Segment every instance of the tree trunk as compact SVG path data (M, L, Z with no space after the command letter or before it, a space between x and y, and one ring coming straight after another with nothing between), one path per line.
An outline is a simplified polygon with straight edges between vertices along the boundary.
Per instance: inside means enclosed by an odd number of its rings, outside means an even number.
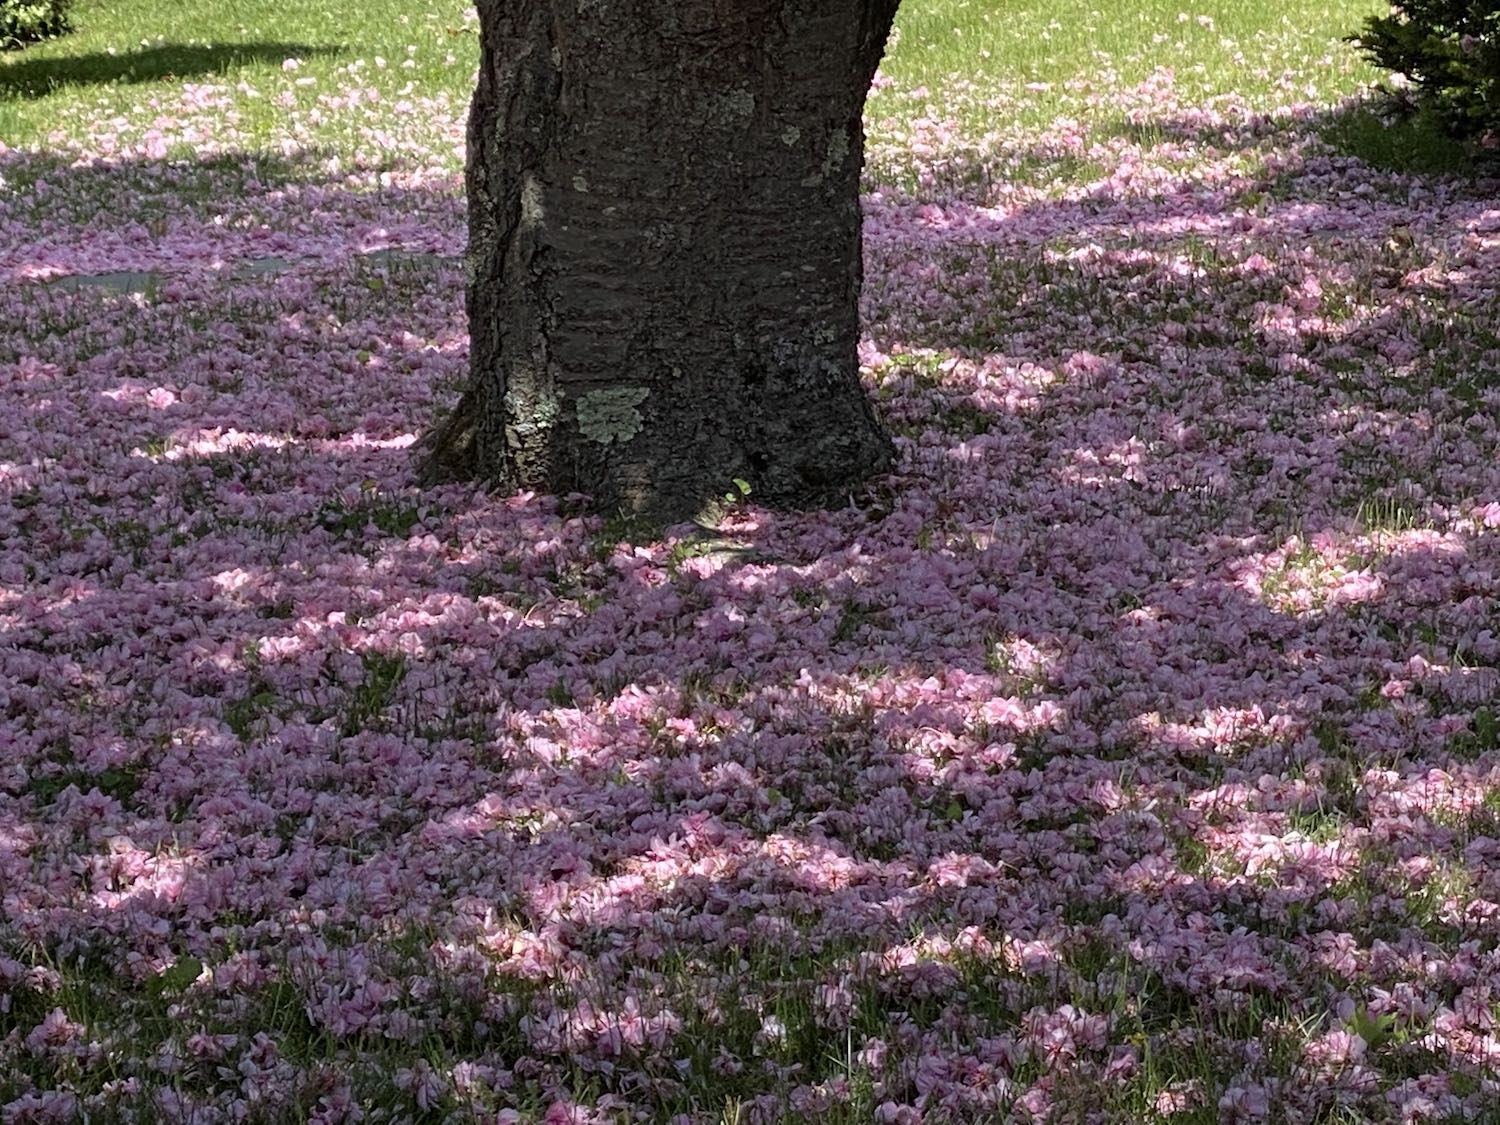
M479 0L482 58L468 135L470 384L454 414L428 437L428 479L482 479L503 487L590 493L599 507L664 519L692 518L743 478L757 501L798 504L834 501L861 479L889 465L891 449L858 382L863 105L899 0Z

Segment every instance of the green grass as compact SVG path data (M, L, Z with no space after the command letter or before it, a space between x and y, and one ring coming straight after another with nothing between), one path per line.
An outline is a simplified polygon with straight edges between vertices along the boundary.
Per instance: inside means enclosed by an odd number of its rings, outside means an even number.
M1127 5L1085 0L907 0L898 17L896 40L881 68L903 93L926 88L930 96L896 111L897 118L920 113L955 119L969 136L1044 126L1064 118L1076 122L1093 141L1121 137L1147 145L1161 141L1169 121L1129 121L1097 104L1103 90L1137 88L1164 67L1172 72L1175 91L1188 102L1235 96L1261 110L1287 101L1288 94L1330 106L1321 127L1323 136L1336 150L1381 168L1420 174L1471 174L1476 168L1474 153L1444 135L1424 116L1387 122L1368 104L1333 109L1342 100L1363 95L1389 77L1363 60L1345 40L1368 16L1388 10L1383 0L1332 0L1297 6L1293 13L1278 4L1209 0L1188 5L1174 0L1147 0ZM1036 160L1046 174L1085 183L1107 171L1086 160L1073 169L1059 168L1067 158L1049 154ZM876 121L893 110L888 100L877 99L870 117ZM1025 175L1024 161L1011 171L1011 178Z
M1422 174L1466 174L1474 168L1474 155L1461 143L1442 134L1431 120L1421 115L1395 120L1386 120L1371 106L1365 105L1334 117L1324 131L1324 137L1337 148L1353 155L1376 167Z
M75 136L153 98L170 99L182 83L248 83L254 87L281 79L284 59L300 58L299 78L313 78L320 89L333 89L337 72L361 61L360 83L395 90L409 82L428 96L441 92L465 100L471 91L478 48L471 7L451 0L372 0L361 4L288 3L283 0L227 0L212 4L173 0L80 0L73 13L74 33L0 57L0 140L11 147L42 147L54 129ZM268 97L243 111L242 128L252 136L269 137L282 112Z
M180 82L232 80L253 83L275 76L287 56L304 60L298 76L329 80L338 69L363 58L371 65L369 78L408 80L424 91L468 97L478 44L464 5L450 0L374 0L360 5L288 4L281 0L228 0L219 6L145 0L85 0L77 6L74 34L0 58L0 137L12 146L38 146L51 130L81 111L93 114L168 94ZM941 106L941 93L961 80L1022 95L1016 108L1025 119L1038 120L1072 104L1062 85L1112 68L1120 84L1135 85L1164 63L1170 64L1184 89L1207 95L1237 92L1253 98L1271 94L1283 75L1256 65L1258 53L1242 49L1266 38L1285 44L1285 72L1306 72L1306 64L1333 50L1339 65L1320 69L1321 93L1342 94L1377 74L1334 43L1383 5L1367 0L1336 0L1298 8L1294 22L1275 5L1218 0L1190 6L1213 24L1178 20L1185 7L1174 0L1150 0L1114 11L1094 0L925 0L908 0L898 18L898 35L883 68L904 90L927 85ZM398 69L411 46L414 67ZM1025 90L1029 84L1051 84L1051 91ZM388 60L383 73L372 66L376 57Z
M1386 5L1370 0L1331 0L1297 7L1292 16L1281 5L1220 0L1184 4L1177 0L1146 0L1126 5L1087 0L932 0L917 4L909 1L898 16L899 40L884 69L903 89L923 85L938 91L963 78L988 88L1013 88L1028 93L1021 108L1026 115L1049 115L1066 100L1061 85L1076 79L1096 78L1107 67L1118 75L1115 86L1135 86L1162 65L1174 69L1180 88L1208 96L1236 92L1257 101L1271 94L1285 75L1307 83L1310 62L1332 52L1337 65L1321 69L1317 80L1324 93L1340 94L1376 73L1336 42ZM1273 72L1262 66L1264 53L1247 50L1254 41L1282 44L1283 71ZM1053 90L1024 90L1034 84L1051 84Z
M1341 40L1384 5L1375 0L1325 0L1287 15L1279 5L1217 0L1186 6L1172 0L1113 6L1089 0L906 0L883 70L903 92L925 87L931 96L898 106L877 98L871 119L933 112L981 133L1048 123L1061 117L1076 120L1096 137L1148 135L1160 126L1122 120L1093 101L1106 86L1131 89L1167 65L1183 98L1202 99L1235 94L1257 105L1272 105L1290 85L1309 97L1335 103L1382 77ZM71 35L0 56L0 142L12 147L45 148L56 133L80 143L118 117L156 100L170 105L183 83L247 84L268 95L302 79L302 101L355 83L395 96L409 83L425 96L444 96L459 107L469 98L478 48L471 7L453 0L373 0L364 4L289 4L281 0L227 0L221 5L143 0L80 0ZM1468 154L1420 120L1387 127L1369 111L1330 115L1326 135L1337 147L1379 166L1423 172L1463 172L1470 166ZM238 103L241 133L251 142L270 140L285 112L270 95ZM358 146L335 116L309 133L311 142L350 157ZM1084 163L1068 178L1090 180L1106 170ZM280 69L287 58L301 60L294 77ZM1050 175L1058 172L1056 158L1039 159ZM969 86L985 92L981 99L961 94Z

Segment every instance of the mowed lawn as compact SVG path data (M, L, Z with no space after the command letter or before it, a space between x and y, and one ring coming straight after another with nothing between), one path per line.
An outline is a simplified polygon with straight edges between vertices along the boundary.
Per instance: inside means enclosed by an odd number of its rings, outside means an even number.
M462 140L477 28L462 3L81 2L76 34L0 61L0 1122L845 1123L1500 1122L1500 180L1412 125L1385 126L1361 96L1377 77L1343 40L1378 3L909 2L869 106L866 317L867 387L900 446L897 471L833 513L772 513L740 499L713 540L685 529L656 540L563 498L416 487L409 448L464 380Z

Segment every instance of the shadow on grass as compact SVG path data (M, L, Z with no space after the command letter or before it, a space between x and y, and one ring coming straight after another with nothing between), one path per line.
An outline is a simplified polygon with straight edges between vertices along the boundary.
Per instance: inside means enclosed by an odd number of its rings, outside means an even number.
M1358 158L1370 166L1396 172L1424 175L1464 176L1493 175L1497 169L1496 157L1446 134L1429 114L1421 113L1392 114L1378 95L1332 114L1321 129L1321 136L1340 152Z
M1119 195L1113 176L1117 164L1136 160L1130 149L1150 150L1165 143L1198 147L1207 159L1218 163L1225 154L1259 150L1268 156L1293 146L1303 150L1310 137L1327 146L1327 158L1349 160L1393 173L1393 179L1415 176L1444 178L1445 190L1489 194L1500 171L1500 156L1446 136L1427 115L1394 112L1379 94L1333 106L1272 116L1235 108L1225 112L1136 114L1091 123L1085 147L1062 150L1055 142L1002 140L989 147L945 154L932 178L920 179L911 168L899 165L882 170L886 180L877 186L924 196L987 202L996 186L1047 186L1070 189L1096 182L1099 202L1132 206L1140 200ZM1274 195L1287 185L1269 176L1261 187Z
M36 57L28 54L13 60L0 58L0 98L40 98L64 87L138 83L219 75L247 65L278 62L286 58L338 55L344 48L296 43L253 42L198 45L167 44L116 54L100 52L85 55L60 57Z

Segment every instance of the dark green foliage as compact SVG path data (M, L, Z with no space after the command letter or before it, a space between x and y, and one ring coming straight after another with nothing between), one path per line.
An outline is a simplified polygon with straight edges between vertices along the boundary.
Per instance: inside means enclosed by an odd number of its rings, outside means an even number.
M0 48L14 49L35 41L58 35L70 30L68 13L72 0L0 0Z
M1500 138L1500 0L1403 0L1393 3L1390 15L1370 18L1353 40L1376 65L1405 76L1412 84L1417 107L1430 112L1444 129L1461 138L1478 140L1489 148Z

